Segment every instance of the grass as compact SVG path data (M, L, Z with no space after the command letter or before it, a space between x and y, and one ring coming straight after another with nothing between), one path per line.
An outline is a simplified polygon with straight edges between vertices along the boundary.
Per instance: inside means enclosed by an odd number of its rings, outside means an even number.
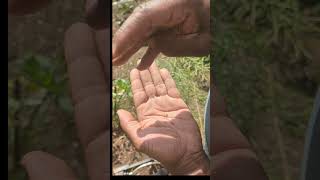
M186 103L190 109L196 121L197 121L202 134L204 140L204 109L206 100L208 95L210 80L210 72L209 57L195 58L185 57L183 58L163 58L159 59L158 63L160 68L167 68L171 73L181 94L183 99Z
M215 6L211 6L213 14L211 19L213 40L212 60L215 82L226 99L230 113L235 122L250 141L268 175L271 180L294 180L299 177L303 151L305 131L313 103L315 92L320 83L319 79L320 75L320 70L310 70L320 66L317 63L315 53L311 54L312 48L305 46L310 39L319 39L319 10L320 4L315 1L312 6L303 1L293 0L276 1L272 0L266 1L245 0L243 1L214 1Z

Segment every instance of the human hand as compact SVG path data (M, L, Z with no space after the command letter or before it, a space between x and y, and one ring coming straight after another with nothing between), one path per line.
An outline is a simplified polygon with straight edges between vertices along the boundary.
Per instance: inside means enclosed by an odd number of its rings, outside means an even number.
M247 139L234 124L227 111L226 104L223 98L219 93L215 85L211 85L212 98L210 116L213 119L210 124L210 145L209 149L212 163L210 173L212 178L218 180L236 180L240 179L253 180L266 180L268 179L258 159L252 149Z
M109 13L111 10L111 8L107 0L86 0L85 9L85 14L87 22L89 25L97 29L102 29L107 27L110 26L110 22ZM27 14L32 13L47 5L50 1L51 0L8 0L8 8L9 14L16 15L23 15Z
M124 110L118 110L118 115L120 120L120 124L122 128L137 149L142 152L159 161L173 174L187 175L194 174L207 174L209 170L209 161L203 149L200 132L198 126L185 102L181 98L177 89L174 81L166 69L159 70L154 62L149 69L141 71L134 69L131 71L130 76L134 102L137 114L137 120L128 112Z
M148 44L148 49L137 68L141 70L148 68L160 52L168 56L201 56L208 55L210 50L210 0L151 0L135 9L131 16L126 20L114 36L113 40L112 61L113 65L121 65L127 62L130 57L136 52L146 43Z
M67 64L75 115L75 119L79 138L84 150L84 154L88 172L89 179L94 180L110 179L110 160L109 155L111 147L110 144L110 129L109 125L110 105L110 95L106 88L110 85L110 81L107 77L109 69L106 63L110 58L110 45L108 36L110 29L95 31L85 24L78 23L69 28L65 36L65 56ZM22 164L25 168L31 180L65 180L63 179L73 180L77 179L75 175L65 162L47 153L39 151L35 151L29 153L23 157Z

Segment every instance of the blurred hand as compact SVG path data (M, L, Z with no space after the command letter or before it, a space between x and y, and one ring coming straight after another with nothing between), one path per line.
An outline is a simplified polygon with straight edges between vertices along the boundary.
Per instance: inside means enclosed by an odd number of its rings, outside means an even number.
M74 25L66 32L65 39L65 55L68 68L68 73L70 82L75 114L75 119L79 138L84 149L86 165L87 165L89 179L94 180L110 179L110 160L109 155L111 147L110 144L110 129L109 125L110 101L110 95L107 89L110 85L110 80L107 76L109 69L106 64L107 59L109 63L110 55L108 34L111 33L109 29L97 31L92 30L88 25L79 23ZM23 157L22 164L26 169L31 180L73 180L77 179L75 175L65 162L47 153L39 151L29 153Z
M86 0L85 8L85 12L87 23L91 26L97 29L101 29L110 26L110 20L109 13L111 10L110 4L108 0ZM27 14L32 13L47 5L51 0L8 0L8 8L9 14L16 15L23 15Z
M210 46L210 0L151 0L135 9L131 16L127 19L115 34L113 40L112 49L113 47L112 58L113 65L121 65L127 62L130 57L141 48L144 44L148 43L148 49L137 68L141 70L148 68L160 52L168 56L203 56L209 54Z
M111 55L109 49L110 48L109 39L110 30L105 28L110 26L110 22L108 16L111 7L107 5L108 0L86 0L86 18L88 23L93 27L100 30L95 31L86 24L76 23L66 32L65 39L65 55L67 63L73 102L74 103L75 117L79 138L84 149L86 165L87 165L89 179L93 180L110 179L110 162L109 153L111 148L110 143L110 129L109 125L110 101L110 95L108 95L107 87L110 86L110 79L106 77L109 73L109 67L106 63L110 58ZM24 156L21 163L26 169L31 180L50 180L65 179L72 180L77 179L75 175L65 162L47 153L39 151L35 151L29 153ZM22 15L34 12L48 4L49 0L8 0L8 8L9 14L16 15Z
M226 105L224 99L219 93L217 88L213 85L211 85L212 98L210 115L211 119L210 126L210 147L209 147L211 159L210 159L212 163L210 172L213 179L218 180L237 180L241 179L250 180L266 180L268 179L258 159L252 149L248 141L234 124L227 111Z
M133 69L130 74L131 83L134 101L137 113L137 119L133 117L130 113L124 110L119 110L118 113L121 127L125 132L138 150L161 162L172 174L188 175L193 174L207 174L209 170L209 161L203 150L201 137L199 129L189 109L180 96L174 81L166 69L159 70L154 62L149 69L141 71Z

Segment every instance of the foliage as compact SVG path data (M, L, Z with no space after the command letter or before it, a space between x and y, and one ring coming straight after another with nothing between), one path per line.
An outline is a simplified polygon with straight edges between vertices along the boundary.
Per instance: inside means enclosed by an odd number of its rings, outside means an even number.
M116 23L112 25L115 26L115 25L120 27L121 25L125 20L131 13L135 7L139 4L137 1L138 0L113 0L112 2L113 12L117 12L118 13L113 13L113 23Z
M258 1L254 0L232 1L228 0L226 1L215 1L216 5L213 8L213 17L212 24L214 24L213 30L214 48L213 53L216 61L221 61L232 56L237 57L241 56L254 57L265 63L273 64L277 63L281 71L277 71L282 75L276 77L284 83L288 83L295 88L299 90L299 86L308 86L306 89L300 90L310 95L315 93L317 86L320 82L316 77L320 75L320 71L310 73L309 69L316 63L311 50L305 46L309 39L320 38L320 17L318 16L320 11L320 2L311 7L305 5L297 0L269 1ZM309 83L305 84L306 80ZM298 71L302 73L295 73ZM289 78L287 74L290 74Z
M50 146L50 143L44 144L40 142L42 138L39 134L43 134L45 130L48 135L48 130L53 122L50 117L48 111L52 111L52 109L63 114L68 120L66 123L72 124L73 122L71 118L73 109L67 88L67 78L65 65L62 58L53 59L39 55L29 54L22 58L11 66L17 68L10 73L14 73L9 77L8 82L8 149L9 153L8 156L9 172L15 171L13 179L24 179L25 175L18 163L26 152L30 151L37 147L41 149ZM56 130L57 132L61 130Z
M122 104L122 107L124 103L126 103L130 102L129 99L132 99L132 95L130 82L128 80L124 79L117 79L113 81L112 90L112 118L113 116L112 124L113 128L118 128L119 124L119 120L117 114L116 115L117 110L121 107ZM132 104L131 104L132 106L134 105Z
M320 46L315 42L312 49L306 45L311 40L320 39L319 19L320 5L319 1L313 1L311 7L306 1L292 0L264 0L260 1L254 0L245 0L237 1L227 0L225 1L213 1L214 5L211 10L213 12L211 20L213 37L212 62L213 78L221 93L225 96L230 114L232 118L252 143L267 173L272 180L281 179L295 179L299 173L300 159L303 148L304 136L308 119L312 108L314 95L319 85L320 69L312 68L320 66L312 50ZM271 141L275 142L275 146L265 144Z
M228 0L226 1L215 1L216 5L213 8L213 17L212 23L214 24L213 33L214 38L213 63L216 79L221 86L225 86L232 82L224 80L227 76L231 76L232 73L237 74L237 81L240 86L247 86L248 93L254 93L261 97L261 90L255 82L261 83L265 78L263 74L266 73L266 66L273 63L273 73L275 73L275 79L290 89L297 90L312 97L316 90L318 82L315 78L310 77L307 72L303 72L310 66L312 66L312 57L304 45L307 36L317 37L320 32L319 24L320 20L316 15L319 11L320 3L306 10L300 2L296 0L291 0L277 1L273 0L269 1L260 1L252 0L234 1ZM259 107L254 104L245 107L253 107L252 111L256 111ZM248 79L244 84L241 74L245 74ZM252 118L240 116L241 122ZM245 97L241 97L244 98L241 102L246 102ZM251 64L243 64L244 61ZM228 88L220 87L225 90ZM240 111L246 112L244 109ZM252 96L248 94L248 97Z

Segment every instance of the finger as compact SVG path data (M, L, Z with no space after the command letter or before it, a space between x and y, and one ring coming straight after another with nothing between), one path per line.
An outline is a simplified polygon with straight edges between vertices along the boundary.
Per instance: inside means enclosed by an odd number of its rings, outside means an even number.
M66 31L65 36L65 57L67 61L68 64L70 64L77 60L80 57L97 57L96 47L95 43L92 29L86 24L82 23L75 23Z
M51 180L75 180L77 179L72 171L65 163L65 162L47 153L39 151L35 151L29 153L24 156L21 162L22 165L26 170L28 174L30 180L44 180L42 179Z
M234 180L238 179L255 180L259 179L260 180L266 180L268 179L261 165L253 152L247 149L238 149L236 150L231 150L217 155L212 158L213 164L211 171L211 178L216 179L223 179Z
M170 28L180 23L185 19L188 14L185 8L186 8L185 4L181 3L186 1L174 1L161 0L157 1L150 1L142 5L135 9L134 13L127 19L116 33L113 40L113 50L112 55L114 64L121 64L117 62L125 63L128 59L128 57L132 56L137 50L141 48L144 43L155 33L161 28Z
M106 0L86 0L85 10L86 12L86 22L92 27L96 29L103 29L109 27L111 25L109 12L111 11L111 3L107 3L110 1Z
M158 96L162 96L167 94L167 90L165 85L163 81L159 70L156 64L156 62L153 62L150 67L149 69L154 85L156 89L156 95Z
M211 112L213 117L220 116L224 116L228 117L229 115L227 109L226 104L224 99L219 92L219 91L215 85L211 85L211 93L213 97L211 103L212 103L211 108L212 106L212 110Z
M139 137L138 136L138 131L140 128L141 127L139 122L132 116L130 112L123 110L118 110L117 113L119 117L120 121L120 125L123 130L127 135L128 137L133 143L136 148L139 149L141 148L141 141Z
M146 70L139 71L140 73L140 78L146 93L148 97L154 97L156 95L156 91L151 75L149 70L148 69Z
M65 47L66 59L68 67L68 74L70 79L71 91L75 108L75 116L80 138L84 147L92 140L107 129L107 90L105 77L102 66L97 56L92 32L91 28L85 24L78 23L71 26L66 33L65 38Z
M97 168L96 171L91 170L97 167L93 164L105 165L111 161L103 154L98 154L102 157L98 159L94 156L98 155L91 152L90 148L94 142L99 140L109 128L109 106L110 98L107 94L106 79L104 72L102 63L100 62L95 48L94 35L91 28L85 24L78 23L71 26L66 33L65 38L65 54L68 67L68 73L70 81L72 97L74 105L75 117L79 138L86 152L86 160L88 167L90 177L104 177L107 171L102 168ZM97 147L101 150L94 150L99 152L103 151L107 152L103 145L102 145ZM106 142L109 143L109 138L106 138ZM93 163L89 160L94 160L97 162Z
M8 10L9 14L16 15L23 15L27 14L32 13L47 5L50 1L51 0L8 0Z
M129 48L128 49L123 51L123 53L119 55L116 57L115 58L114 52L116 48L115 49L116 44L115 46L115 42L113 39L112 44L112 65L117 66L119 66L125 64L132 55L136 52L142 47L144 43L142 42L141 42L135 46L133 46Z
M146 93L140 78L140 73L137 69L133 69L130 73L131 88L132 90L135 107L139 107L140 105L148 100L148 97Z
M213 138L210 138L210 154L214 155L228 150L245 148L250 149L250 145L248 141L240 131L234 124L232 120L230 118L222 116L217 116L219 117L214 117L214 119L210 124L212 131L210 131L210 136Z
M141 60L137 68L138 69L141 71L141 70L145 70L145 69L149 68L154 61L157 56L158 56L159 52L159 51L149 46L149 47L144 55Z
M177 88L176 87L175 81L174 81L169 72L167 69L161 69L160 72L162 78L165 84L167 91L168 95L171 97L176 98L180 98L180 94Z
M209 33L197 34L192 34L188 35L178 36L173 32L172 31L168 31L152 37L151 41L149 42L153 45L155 49L157 49L167 56L204 56L209 55L211 47L211 37Z
M90 142L85 150L85 156L87 164L89 177L90 177L90 180L99 180L106 179L104 180L110 179L110 163L109 158L111 146L110 145L110 130L108 130L94 140Z
M98 51L99 59L103 65L104 71L107 77L110 73L110 63L107 64L107 60L110 60L111 58L110 46L111 44L109 40L110 40L111 33L109 27L108 29L104 29L95 31L95 36L96 46ZM107 78L110 79L112 78Z
M213 155L226 151L234 149L250 148L250 145L248 141L245 137L235 125L228 115L226 105L222 96L220 95L216 86L212 85L212 90L211 90L213 97L211 100L211 108L210 115L213 119L210 123L210 138L210 145L209 150L211 155ZM226 136L226 131L228 133Z

